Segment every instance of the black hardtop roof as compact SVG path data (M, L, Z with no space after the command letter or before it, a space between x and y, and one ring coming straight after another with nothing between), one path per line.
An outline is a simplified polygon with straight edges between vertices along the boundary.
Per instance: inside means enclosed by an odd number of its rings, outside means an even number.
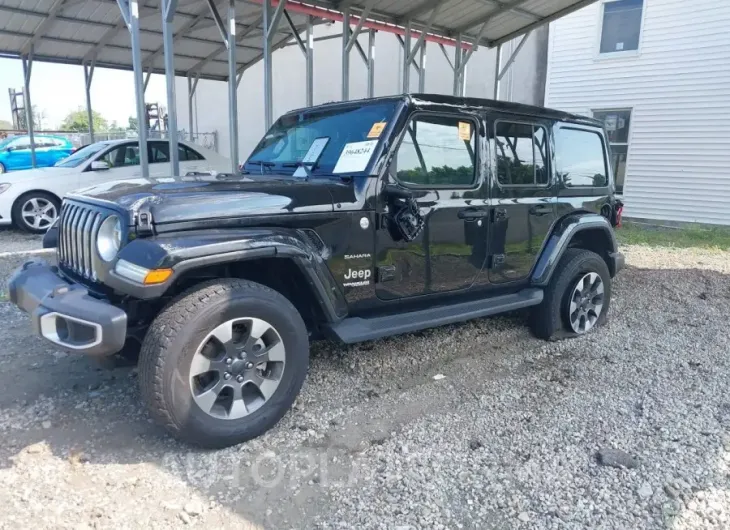
M480 98L449 96L451 95L413 93L409 94L379 97L374 98L325 103L314 107L302 108L290 111L286 114L305 112L314 108L335 108L340 106L344 107L360 103L392 101L404 102L414 108L426 110L447 110L456 106L472 110L483 109L489 109L530 116L534 116L561 121L583 124L602 128L603 124L598 120L584 116L569 113L553 109L519 103Z

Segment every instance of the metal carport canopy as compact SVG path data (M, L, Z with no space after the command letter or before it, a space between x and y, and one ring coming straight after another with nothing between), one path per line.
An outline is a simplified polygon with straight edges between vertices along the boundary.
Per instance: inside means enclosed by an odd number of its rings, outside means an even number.
M354 46L368 68L368 94L372 95L374 64L374 37L376 30L397 34L405 50L403 68L404 91L410 91L410 72L414 67L419 76L419 88L423 87L425 42L437 42L445 54L445 45L455 46L452 67L454 71L454 94L463 94L464 67L476 48L497 46L597 0L311 0L307 2L288 0L0 0L0 56L22 58L24 74L24 102L31 140L33 136L29 85L33 61L83 65L86 79L87 110L93 140L90 88L95 66L134 70L138 123L144 124L144 77L154 73L166 74L169 123L170 130L177 130L174 75L187 76L189 105L198 79L228 81L232 170L237 167L237 85L246 69L260 60L264 62L265 121L268 128L272 120L272 87L271 58L273 51L293 41L301 48L307 62L307 103L312 103L313 25L327 21L341 21L347 30L342 33L342 100L349 98L349 56ZM179 168L176 135L169 135L171 163L176 176ZM148 174L146 149L140 149L142 175ZM366 31L369 35L367 54L356 37ZM500 70L501 53L497 62L496 84L514 57ZM140 144L146 144L147 128L139 127ZM32 160L35 167L35 152L32 148Z

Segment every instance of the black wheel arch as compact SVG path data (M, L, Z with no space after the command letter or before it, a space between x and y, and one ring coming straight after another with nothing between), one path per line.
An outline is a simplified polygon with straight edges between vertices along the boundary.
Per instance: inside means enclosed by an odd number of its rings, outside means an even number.
M328 268L321 248L316 248L308 238L297 230L255 229L230 231L212 230L181 233L177 235L133 240L122 248L118 257L149 269L171 268L173 276L163 284L145 286L133 283L112 272L105 282L118 293L144 300L151 300L173 296L197 283L215 278L227 277L248 279L275 289L289 298L310 326L322 321L329 323L340 321L347 313L346 302Z
M599 214L584 212L576 212L567 215L556 222L544 245L531 276L532 284L538 286L547 286L561 258L568 248L579 248L590 250L603 258L608 267L611 277L615 276L621 266L618 251L618 246L614 231L609 220Z

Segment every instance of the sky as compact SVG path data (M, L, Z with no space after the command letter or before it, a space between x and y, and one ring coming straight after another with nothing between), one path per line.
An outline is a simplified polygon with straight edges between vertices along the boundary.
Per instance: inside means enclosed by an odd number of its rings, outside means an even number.
M86 109L83 68L79 66L64 65L51 63L37 62L33 64L30 88L32 104L46 115L42 125L44 130L56 130L69 113L80 108ZM127 125L129 116L136 116L133 79L132 72L100 68L95 68L91 89L92 108L110 122L115 121L121 126ZM0 58L0 119L12 122L8 89L12 88L21 92L23 85L22 63L19 59ZM147 89L145 98L148 103L157 102L166 107L165 76L152 75Z

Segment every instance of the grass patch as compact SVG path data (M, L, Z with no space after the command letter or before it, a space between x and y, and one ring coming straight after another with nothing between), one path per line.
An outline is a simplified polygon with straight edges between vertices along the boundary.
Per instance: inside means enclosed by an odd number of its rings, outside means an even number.
M640 245L652 247L698 248L707 248L723 250L730 250L730 229L723 227L694 226L690 225L680 228L662 227L631 223L630 222L615 231L620 244L631 245Z

